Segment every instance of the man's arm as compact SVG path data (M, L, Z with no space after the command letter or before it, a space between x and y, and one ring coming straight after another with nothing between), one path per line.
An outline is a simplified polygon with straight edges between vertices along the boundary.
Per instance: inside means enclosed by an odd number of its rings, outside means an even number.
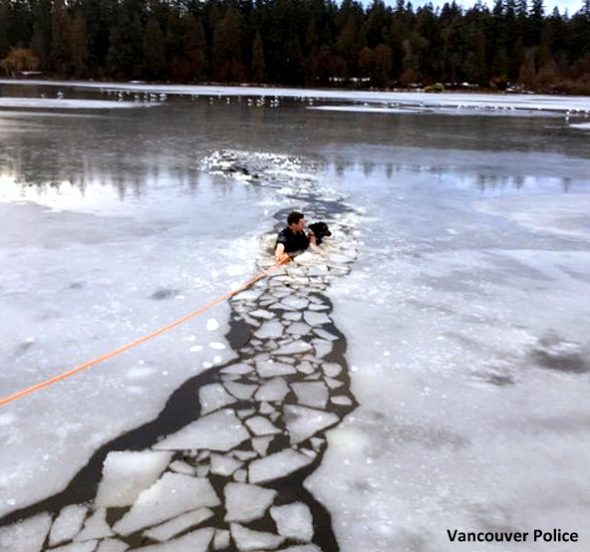
M285 252L285 248L284 244L280 243L278 243L275 250L275 259L279 262L287 260L289 258L287 254Z

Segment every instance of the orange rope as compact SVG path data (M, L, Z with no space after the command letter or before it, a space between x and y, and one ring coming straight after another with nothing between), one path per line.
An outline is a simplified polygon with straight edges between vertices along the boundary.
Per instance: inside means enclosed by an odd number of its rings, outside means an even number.
M289 260L279 261L279 262L240 285L237 289L228 292L212 300L204 305L174 321L146 335L131 341L111 351L62 373L0 399L0 408L10 403L56 383L122 353L151 339L163 334L180 325L198 316L219 303L228 299L244 290L259 280L267 276L282 264L286 264Z

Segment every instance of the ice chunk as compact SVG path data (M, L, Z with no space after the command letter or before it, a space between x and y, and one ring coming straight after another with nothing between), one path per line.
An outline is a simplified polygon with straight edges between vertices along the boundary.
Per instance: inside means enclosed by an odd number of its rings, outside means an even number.
M298 502L281 506L275 506L270 509L270 513L277 526L278 532L285 537L303 541L310 541L313 536L313 531L312 516L308 506L301 502Z
M72 540L81 528L87 513L87 508L79 505L71 505L63 508L53 524L51 530L49 537L49 545L54 546L66 541Z
M125 543L116 539L108 539L101 542L100 543L98 548L96 552L124 552L130 547Z
M247 474L246 470L242 469L240 469L235 471L233 477L236 482L244 483L246 480Z
M169 436L155 445L154 449L167 450L206 449L220 451L226 451L232 449L251 436L232 410L226 409L208 415L186 426L176 433Z
M250 398L258 386L254 385L250 385L241 383L231 382L224 383L226 389L233 395L239 399L245 400Z
M323 382L319 381L320 382L298 383L293 383L291 386L297 396L299 404L319 408L325 408L328 398L328 389Z
M287 333L298 336L304 335L308 333L311 329L309 325L299 322L294 322L287 328Z
M229 482L224 488L226 513L225 521L251 522L264 516L268 508L272 503L278 491L264 488L264 487L242 483L233 483Z
M225 344L224 344L220 342L211 342L210 344L209 342L209 347L215 350L223 350L226 348Z
M275 314L267 310L265 310L259 309L249 313L251 315L250 316L261 319L268 320L276 316L275 315Z
M134 552L206 552L213 537L214 532L214 528L203 528L187 534L183 536L165 543L157 544L133 549Z
M294 405L285 405L284 410L284 415L286 426L291 438L291 443L298 443L303 441L317 432L327 427L336 423L340 420L338 416L332 413Z
M230 543L230 532L226 530L222 530L216 529L215 534L213 541L213 548L216 550L220 550L228 548Z
M208 331L215 331L219 329L219 323L216 319L212 318L207 320L206 327Z
M134 503L140 493L154 483L169 463L172 454L167 452L143 451L139 452L129 451L115 451L109 453L103 464L103 476L98 488L95 503L97 507L119 507L128 506Z
M313 460L303 455L292 449L288 449L280 452L252 462L249 467L249 480L254 483L260 483L274 480L285 476L309 464Z
M240 551L269 550L275 549L284 541L284 537L265 532L250 530L236 523L232 523L230 527L232 536L237 546Z
M249 409L242 409L237 411L237 416L241 419L243 419L252 415L257 411L253 408Z
M113 533L106 521L106 508L98 508L92 515L88 517L81 532L75 537L74 541L83 541L87 540L105 538L113 535Z
M333 346L332 342L324 340L318 339L314 339L313 342L315 348L316 356L320 358L325 356L329 354L332 350Z
M97 543L94 539L90 541L80 542L74 542L66 545L51 549L52 552L94 552L96 548Z
M320 337L322 339L328 340L329 341L335 341L339 339L339 337L321 328L314 328L314 333Z
M213 507L218 506L220 502L213 488L207 479L192 477L168 472L148 490L142 492L136 502L125 516L112 527L116 532L123 535L128 535L138 530L167 520L177 515L203 507Z
M245 422L249 429L256 435L266 435L270 434L281 433L281 430L272 424L269 420L262 416L255 416L250 418Z
M314 372L314 368L309 361L304 361L297 365L297 370L305 374L310 374Z
M330 319L325 313L308 311L304 313L304 318L307 323L312 326L316 326L331 323Z
M287 312L283 314L282 318L289 321L300 321L303 315L299 312Z
M330 389L335 389L342 386L344 384L341 381L333 378L327 377L324 378L324 379Z
M242 462L230 456L217 454L213 453L211 456L211 471L216 474L224 476L229 476L237 469L242 466Z
M252 447L258 454L258 455L262 456L266 455L267 450L269 445L273 438L272 436L267 436L263 437L256 437L251 440Z
M275 362L271 360L261 361L257 362L256 366L258 372L261 377L265 378L290 374L297 372L292 366L279 362Z
M256 457L257 455L254 451L250 450L237 450L232 453L232 454L236 456L238 459L246 461Z
M263 401L282 401L289 392L289 389L284 379L279 377L277 377L270 380L259 388L255 395L256 400Z
M280 355L286 355L303 353L308 351L312 348L310 344L300 340L298 340L283 346L274 353Z
M260 413L265 414L271 414L275 412L275 409L267 402L262 402L259 409ZM283 378L279 378L277 379L281 379Z
M253 369L251 366L245 363L240 363L234 364L220 371L224 374L235 374L240 375L248 373L252 371Z
M0 551L13 552L39 552L43 545L51 524L51 518L49 514L43 513L17 523L4 527L0 527Z
M309 308L311 311L324 311L329 309L330 307L326 305L316 304L311 304L310 303Z
M226 392L225 388L220 384L211 384L202 387L199 391L199 399L201 406L201 416L222 407L235 402L235 398Z
M272 339L277 338L283 335L284 329L283 325L277 321L269 321L262 324L258 330L254 334L257 338L262 339Z
M176 535L208 519L214 515L213 511L208 508L201 508L199 509L179 516L162 524L145 531L143 534L152 539L161 542L169 540Z
M323 365L322 363L322 368L325 374L328 376L333 378L340 374L342 370L342 368L339 364L335 363L324 363Z
M169 465L170 469L178 473L189 475L195 475L195 468L187 463L180 460L176 460Z
M208 474L210 469L209 465L201 465L196 467L196 475L199 477L206 477Z
M308 300L303 298L298 297L294 295L283 298L282 302L281 300L281 304L290 308L297 310L301 310L305 309L308 305Z
M330 399L332 403L339 405L341 405L348 406L352 404L352 402L350 398L346 396L342 395L338 395L340 396L335 396Z

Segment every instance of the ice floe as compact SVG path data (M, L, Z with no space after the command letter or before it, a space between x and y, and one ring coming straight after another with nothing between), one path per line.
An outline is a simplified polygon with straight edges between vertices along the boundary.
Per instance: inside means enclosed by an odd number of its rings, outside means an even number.
M116 451L108 454L103 465L103 476L97 492L96 503L97 507L119 507L132 505L142 491L152 485L159 477L170 461L171 453L146 451L137 452L133 451Z
M328 389L323 382L301 382L291 384L291 386L297 396L299 404L312 407L325 408L329 397Z
M82 531L76 536L74 540L79 541L83 541L95 539L99 539L112 536L113 532L108 524L106 520L106 508L102 507L97 509L94 513L87 518L84 524Z
M260 550L274 550L285 540L284 537L275 535L270 533L252 530L235 523L231 523L231 534L238 548L242 552Z
M262 483L283 477L309 464L313 460L292 449L288 449L252 462L249 467L249 478L252 483Z
M284 405L285 423L291 439L291 443L300 443L313 435L317 432L338 422L339 418L337 415L329 412L293 405Z
M226 477L231 475L239 468L244 464L240 461L228 455L223 455L213 453L215 454L211 454L211 471L216 474L221 475Z
M313 525L312 516L308 506L300 502L272 507L270 513L277 526L278 532L285 537L300 541L310 541L313 536Z
M165 543L157 544L133 549L134 551L149 552L207 552L210 544L213 538L214 532L214 528L202 528Z
M80 505L71 505L63 508L56 519L53 523L49 536L49 542L50 546L55 546L66 541L72 540L80 530L87 514L87 508Z
M208 508L201 508L195 511L189 512L156 526L148 530L144 531L144 535L154 540L162 542L169 540L180 533L192 527L197 525L210 518L214 515L213 511Z
M277 494L276 490L269 489L256 485L241 483L230 483L226 485L224 490L225 498L225 506L226 510L225 521L247 523L263 517Z
M206 414L223 407L236 401L235 397L226 392L225 388L220 384L212 384L202 387L199 391L199 400L201 407L201 414Z
M192 477L168 472L157 482L147 490L142 492L137 500L127 514L112 527L120 535L128 535L136 531L152 525L160 523L188 511L206 507L214 507L220 505L220 501L208 479Z
M262 435L266 435L278 433L282 431L275 426L266 418L262 416L255 416L248 419L245 422L249 429L257 436Z
M39 552L41 549L51 526L51 518L49 514L43 513L12 525L0 528L0 550L8 552Z
M186 426L177 432L167 437L153 447L158 450L208 449L218 451L227 451L249 438L249 434L235 414L233 410L225 409L205 416Z

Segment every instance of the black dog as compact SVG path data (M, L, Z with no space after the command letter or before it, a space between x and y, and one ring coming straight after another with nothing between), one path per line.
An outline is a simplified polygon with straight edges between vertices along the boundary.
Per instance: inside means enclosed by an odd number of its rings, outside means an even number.
M331 231L329 229L328 225L324 222L317 222L309 225L308 227L315 236L316 240L316 245L320 245L324 237L328 237L332 235Z

